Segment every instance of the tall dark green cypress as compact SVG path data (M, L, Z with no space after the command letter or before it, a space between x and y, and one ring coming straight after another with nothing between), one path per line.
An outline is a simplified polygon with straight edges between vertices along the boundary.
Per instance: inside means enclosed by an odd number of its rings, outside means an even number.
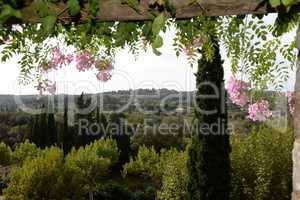
M48 116L48 126L47 131L46 129L48 139L47 140L47 145L48 147L55 144L56 142L57 144L57 133L55 121L54 113L49 113Z
M37 144L38 146L43 148L47 146L48 146L49 142L49 135L47 130L48 126L47 117L47 113L44 112L40 114L40 120L39 133L41 136L40 135L41 140L40 144Z
M41 142L41 138L40 129L41 131L40 124L40 116L41 115L37 114L33 116L33 120L32 133L30 139L29 137L30 142L32 142L36 144L38 146L39 146Z
M72 133L69 128L68 119L68 113L69 107L68 103L69 103L68 95L65 95L64 98L64 109L63 122L63 126L61 130L60 136L61 140L61 144L63 148L65 154L69 152L72 147L73 140L72 135Z
M225 95L224 82L224 71L222 67L222 62L218 44L215 47L214 59L210 62L203 58L198 61L198 71L196 74L197 89L196 96L197 109L195 109L195 120L198 128L193 137L191 146L189 151L188 176L187 196L189 200L229 200L230 188L230 149L229 136L227 132L227 112ZM219 96L218 98L205 98L201 95L216 95L216 89L218 90ZM216 110L215 114L203 112L203 110L209 111ZM214 88L211 86L217 86Z

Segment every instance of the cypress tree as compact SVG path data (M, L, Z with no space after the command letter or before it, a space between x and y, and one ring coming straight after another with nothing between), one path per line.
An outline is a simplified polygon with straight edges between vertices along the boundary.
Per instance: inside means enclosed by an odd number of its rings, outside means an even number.
M118 148L120 152L119 158L118 162L114 168L113 171L118 172L122 169L122 167L125 163L129 161L131 149L130 146L130 138L127 131L124 123L125 115L122 113L111 113L111 115L109 117L109 121L112 126L113 124L113 127L117 126L119 128L115 129L113 128L110 130L109 131L112 136L113 139L116 140Z
M65 154L69 152L72 147L73 139L71 134L72 134L69 128L68 121L68 109L69 111L68 102L68 95L65 95L64 98L64 109L63 122L63 126L61 130L60 137L62 141L61 141L63 148Z
M37 144L38 146L43 148L49 145L49 135L47 130L48 126L47 119L47 113L44 112L40 114L40 121L39 132L41 140L40 144Z
M47 137L48 137L47 142L48 142L47 145L48 146L54 145L57 141L57 134L55 122L55 118L53 113L49 113L48 116L48 120Z
M35 143L38 147L41 142L40 125L40 115L35 114L37 115L32 116L33 120L32 131L31 136L30 134L28 139L31 140L29 141Z
M196 94L196 101L195 118L197 130L196 134L193 135L192 142L189 152L188 173L187 196L189 200L228 200L230 192L230 149L229 136L227 133L227 112L225 95L220 95L225 93L223 76L224 76L221 57L219 51L219 46L216 44L215 49L214 57L212 61L208 61L204 58L201 58L198 62L198 71L196 74L197 89ZM205 98L200 95L215 95L217 91L219 94L219 98ZM203 112L203 110L209 111L216 110L215 114ZM210 83L208 85L203 83ZM215 86L214 89L211 85Z

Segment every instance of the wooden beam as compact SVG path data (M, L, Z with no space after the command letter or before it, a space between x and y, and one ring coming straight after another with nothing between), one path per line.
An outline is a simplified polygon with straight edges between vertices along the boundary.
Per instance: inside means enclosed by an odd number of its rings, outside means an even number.
M186 19L201 15L210 16L218 16L251 14L261 14L273 12L277 11L266 5L264 0L197 0L199 1L191 0L170 0L175 6L177 10L176 19ZM127 0L100 0L100 9L96 20L100 22L107 21L133 21L150 20L154 18L149 11L149 0L141 0L138 8L138 12L122 2ZM33 1L21 10L22 14L22 21L25 23L32 23L41 22L35 10L35 3ZM65 3L53 4L49 4L49 9L59 16L59 19L66 22L72 21L72 19L69 15ZM87 19L88 4L81 12L81 17L78 21L84 23ZM292 10L300 10L300 4L292 7Z

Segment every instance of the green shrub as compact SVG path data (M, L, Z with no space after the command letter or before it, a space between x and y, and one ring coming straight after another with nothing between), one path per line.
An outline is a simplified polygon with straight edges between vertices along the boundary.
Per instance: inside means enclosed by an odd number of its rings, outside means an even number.
M72 195L77 198L85 196L88 193L91 199L94 194L102 184L104 180L107 176L109 172L109 168L112 164L117 162L118 158L118 151L116 142L111 139L102 139L84 147L81 147L77 150L73 148L70 153L66 156L65 173L69 176L63 179L71 181L68 184L75 190Z
M25 160L22 167L17 167L13 169L8 187L4 191L4 196L6 200L30 200L53 199L62 199L61 194L57 193L57 189L56 186L62 170L63 166L63 151L56 147L52 147L52 148L44 150L42 154L37 157L30 160Z
M233 172L232 179L232 189L231 200L237 200L241 199L246 200L289 200L292 187L292 155L293 133L292 129L282 132L272 129L264 124L253 129L253 131L246 135L235 135L231 137L232 148L231 159Z
M141 175L144 177L152 179L154 183L161 186L160 190L156 194L158 200L183 200L186 194L187 172L187 152L179 151L175 149L165 150L161 150L160 154L156 153L155 149L153 147L149 148L142 146L139 150L136 159L131 159L129 163L125 164L123 174L125 176L129 174L134 175Z
M4 143L2 143L4 142L0 143L0 165L5 166L9 165L10 163L11 165L12 156L12 152L10 147Z
M23 143L18 144L13 152L12 156L15 163L22 164L25 160L32 159L36 157L41 154L41 149L38 148L34 143L30 143L29 140L27 140Z
M97 200L118 200L122 199L126 200L130 200L132 199L132 195L130 191L125 187L118 184L109 183L111 184L106 184L101 187L100 188L96 193L95 198Z

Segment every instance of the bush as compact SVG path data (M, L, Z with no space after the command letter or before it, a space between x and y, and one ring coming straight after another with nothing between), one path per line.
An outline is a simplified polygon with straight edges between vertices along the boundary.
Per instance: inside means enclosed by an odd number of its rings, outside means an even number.
M2 190L6 188L7 188L8 180L5 180L0 178L0 195L2 195Z
M130 200L132 199L132 195L130 191L125 187L118 184L117 184L109 183L111 184L106 184L99 189L96 193L95 198L97 200L118 200L122 199L126 200Z
M71 188L76 188L72 196L74 196L77 198L85 196L88 193L91 199L94 194L98 189L106 176L107 176L109 172L109 168L112 164L117 162L118 155L118 151L116 142L111 139L102 139L84 147L80 147L77 151L73 148L66 158L65 168L65 172L69 177L64 178L65 180L68 179L71 181L69 183ZM78 191L82 191L79 194Z
M22 167L18 167L13 169L8 187L4 191L4 196L6 200L30 200L53 199L63 199L61 194L57 193L57 189L56 186L62 170L63 166L63 152L59 148L53 147L49 149L45 149L41 155L37 157L30 160L25 160Z
M289 200L292 187L292 157L293 131L290 129L284 132L273 130L265 125L262 125L254 129L251 133L245 136L236 135L231 137L232 148L231 159L233 171L232 179L232 189L231 200L237 200L241 199L246 200Z
M162 200L184 200L186 196L187 178L188 174L187 173L187 163L188 157L187 152L179 152L176 150L172 149L168 151L162 151L161 154L161 163L163 172L162 179L162 185L161 189L157 194L157 199Z
M15 163L21 164L26 160L36 158L41 153L41 149L38 148L34 143L30 143L29 140L27 140L23 143L18 144L13 152L12 156Z
M187 157L187 152L179 151L175 149L166 150L162 149L159 155L153 148L148 148L144 146L139 149L138 155L135 160L131 159L129 163L124 166L123 175L133 174L135 175L139 174L152 179L154 183L161 186L160 191L157 192L157 199L162 200L181 200L185 198L186 193L187 173L187 169L186 165L188 156Z
M0 165L5 166L9 165L10 163L11 165L12 156L12 152L10 147L4 143L2 143L4 142L0 143Z

